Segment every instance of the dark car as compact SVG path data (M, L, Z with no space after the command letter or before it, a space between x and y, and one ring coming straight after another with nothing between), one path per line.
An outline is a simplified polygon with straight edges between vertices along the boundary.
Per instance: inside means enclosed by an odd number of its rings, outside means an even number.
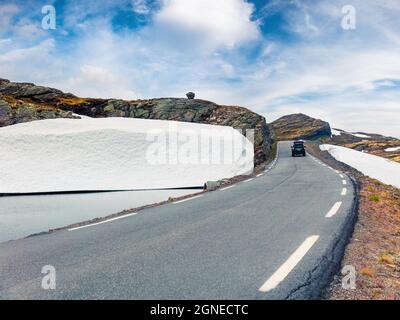
M292 148L292 157L296 157L294 156L298 155L306 156L306 153L304 143L303 141L294 141L294 142L291 148Z

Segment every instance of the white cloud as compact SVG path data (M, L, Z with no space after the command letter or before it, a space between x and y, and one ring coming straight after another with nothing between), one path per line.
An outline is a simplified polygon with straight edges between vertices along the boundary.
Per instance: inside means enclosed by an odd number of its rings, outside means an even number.
M14 16L20 11L19 7L15 4L10 3L6 3L4 4L0 4L0 32L6 32L10 28L11 22Z
M69 2L66 8L68 24L77 35L65 50L61 42L50 39L45 41L35 40L36 45L30 45L15 36L11 36L12 41L0 42L0 62L1 76L16 81L29 81L58 88L83 96L124 98L128 99L173 96L184 97L187 91L194 91L197 97L223 104L242 105L265 115L268 121L288 113L301 112L329 121L335 126L350 131L370 131L399 136L400 95L395 89L400 78L400 39L397 31L400 27L398 0L386 1L379 4L371 0L352 0L357 12L357 30L348 32L341 29L341 1L320 0L308 6L300 5L308 2L298 1L296 5L287 6L281 1L271 1L265 19L272 17L277 10L288 20L286 32L295 38L287 43L275 35L272 41L261 36L257 21L253 20L254 6L242 0L160 0L160 10L154 13L155 22L131 32L116 32L110 22L112 1L101 5L107 13L103 17L89 18L90 10L100 10L91 2L84 3L87 9L80 17L81 2ZM185 32L183 39L175 36L174 32ZM259 55L248 54L256 46ZM134 3L130 0L128 10L132 10ZM79 21L80 27L73 23ZM71 17L73 11L77 16Z
M92 65L84 65L80 68L80 72L78 76L69 78L65 87L82 96L88 97L109 98L127 99L128 100L137 99L138 95L134 92L126 88L126 80L122 77L103 67Z
M144 15L150 13L150 10L147 0L132 0L132 4L133 10L135 13Z
M13 31L16 36L23 38L28 38L32 41L32 38L38 37L46 35L46 32L42 29L40 25L40 21L33 21L29 19L25 18L23 18L18 21L13 27Z
M199 39L204 39L208 42L210 46L223 46L230 47L259 38L259 31L257 22L251 20L254 9L254 5L242 0L163 0L163 5L161 9L155 16L156 21L176 28L182 32L187 32L193 35L199 34L199 37L194 37L194 41L199 41Z
M12 42L12 39L10 38L3 38L5 39L0 39L0 46L8 44Z
M59 58L53 56L56 45L54 39L49 38L31 46L17 46L16 41L6 42L4 46L0 46L0 63L1 77L15 81L43 83L44 80L49 79L54 79L56 77L60 77L60 71ZM52 85L51 80L47 84Z
M10 50L0 55L0 64L5 69L9 63L15 66L19 64L21 60L25 62L41 60L39 61L45 61L49 55L51 50L53 50L56 42L52 39L47 39L38 44L37 45L25 48L19 48ZM9 44L9 41L4 42Z
M114 82L116 79L114 75L108 70L102 67L89 65L85 65L81 67L81 72L84 77L85 80L108 84Z

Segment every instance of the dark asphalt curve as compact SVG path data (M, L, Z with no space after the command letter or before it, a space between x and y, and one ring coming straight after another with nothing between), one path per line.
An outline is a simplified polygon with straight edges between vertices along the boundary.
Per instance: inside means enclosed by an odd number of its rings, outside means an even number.
M238 183L232 188L208 193L188 201L147 209L129 217L72 231L67 230L0 244L0 299L297 299L318 298L334 264L340 259L337 252L351 219L354 193L353 187L349 178L320 163L311 156L291 158L290 153L290 143L284 142L279 144L279 157L275 167L250 181ZM51 290L42 289L42 268L47 265L55 266L56 274L56 288Z

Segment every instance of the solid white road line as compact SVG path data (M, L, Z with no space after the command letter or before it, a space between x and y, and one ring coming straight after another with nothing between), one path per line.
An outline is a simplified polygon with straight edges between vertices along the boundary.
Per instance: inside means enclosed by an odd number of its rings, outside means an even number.
M98 225L110 222L121 219L136 215L137 215L136 211L135 213L133 213L125 215L110 219L106 220L96 223L85 225L78 227L68 229L68 231L73 231L81 229Z
M338 211L342 204L342 202L336 202L326 215L325 217L328 218L330 218L334 216Z
M191 200L202 197L204 195L199 195L197 196L191 197L186 199L174 202L173 203L173 204L177 204L185 202Z
M307 238L300 246L281 266L258 290L262 292L267 292L277 287L288 275L296 266L312 247L318 239L319 237L318 235L314 235Z
M229 186L221 189L219 190L222 191L233 188L234 186L235 188L235 185L231 185L233 186Z
M342 180L342 184L345 185L347 185L347 181L346 180Z
M339 175L341 176L339 177L344 178L344 175L342 174Z
M243 181L245 183L252 181L254 178L250 178L250 179Z
M343 188L341 194L343 196L347 194L347 188Z
M255 177L259 177L263 175L263 173L259 174Z

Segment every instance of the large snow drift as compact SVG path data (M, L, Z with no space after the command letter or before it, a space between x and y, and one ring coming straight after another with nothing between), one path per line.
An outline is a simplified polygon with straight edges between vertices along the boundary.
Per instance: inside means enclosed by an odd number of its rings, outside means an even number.
M386 184L393 185L400 189L400 164L390 160L377 156L361 152L344 147L326 144L320 146L320 149L328 151L334 158L358 170L364 174L380 181Z
M232 176L251 173L253 169L254 148L252 143L239 132L230 127L170 121L123 118L105 118L99 119L83 118L81 119L62 119L37 121L0 128L0 193L26 193L49 192L151 189L191 187L202 186L206 181L232 177Z

